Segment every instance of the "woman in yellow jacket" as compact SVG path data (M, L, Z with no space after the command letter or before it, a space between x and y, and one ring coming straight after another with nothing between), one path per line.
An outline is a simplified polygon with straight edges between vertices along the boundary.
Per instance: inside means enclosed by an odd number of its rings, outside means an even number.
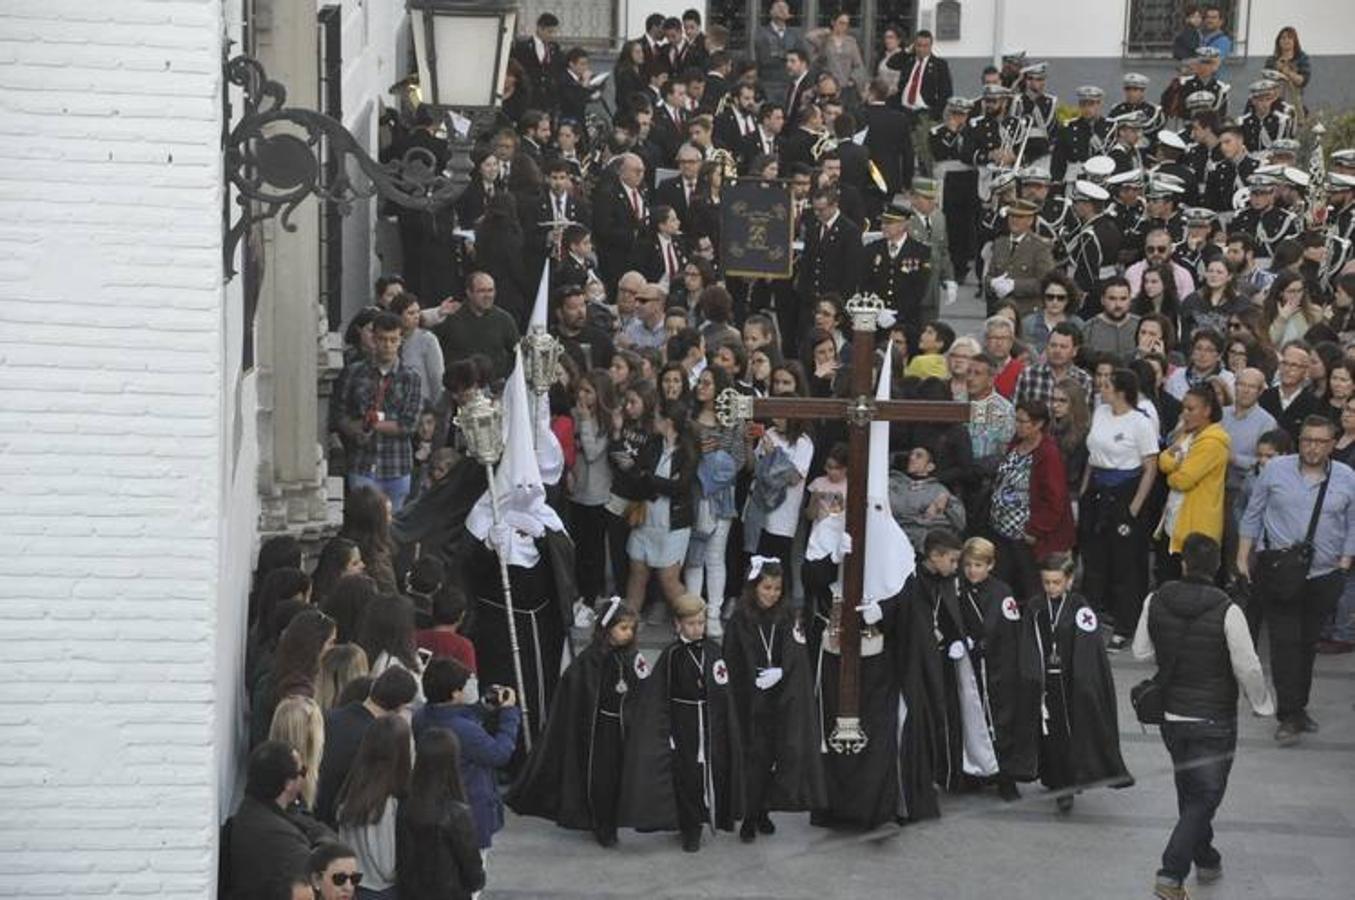
M1159 454L1159 469L1165 475L1170 492L1157 533L1159 538L1165 538L1171 559L1160 572L1172 578L1180 577L1179 554L1186 535L1198 532L1220 541L1223 534L1225 484L1230 452L1230 438L1220 423L1223 408L1215 391L1208 383L1191 387L1183 397L1179 426L1170 446Z

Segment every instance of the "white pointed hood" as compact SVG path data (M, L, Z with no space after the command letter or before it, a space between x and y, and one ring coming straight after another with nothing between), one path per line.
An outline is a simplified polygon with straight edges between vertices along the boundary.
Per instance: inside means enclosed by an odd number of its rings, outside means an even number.
M509 554L510 564L528 567L534 566L539 558L532 539L540 537L547 529L564 533L564 527L556 512L546 502L545 486L534 449L528 399L520 349L514 367L505 385L502 401L504 440L504 452L493 474L503 522L512 527L513 539ZM466 528L478 539L486 539L494 520L490 491L486 491L477 502L467 519Z
M559 441L550 427L550 408L548 395L535 404L536 428L534 444L541 476L546 485L558 484L563 474L564 458ZM528 327L529 333L538 328L543 332L548 330L548 311L550 263L548 259L544 265Z
M869 460L866 498L867 502L863 594L863 602L886 600L897 595L915 568L914 551L907 537L893 516L890 508L888 485L889 422L875 421L870 426ZM886 344L876 395L876 401L888 401L890 397L892 348Z

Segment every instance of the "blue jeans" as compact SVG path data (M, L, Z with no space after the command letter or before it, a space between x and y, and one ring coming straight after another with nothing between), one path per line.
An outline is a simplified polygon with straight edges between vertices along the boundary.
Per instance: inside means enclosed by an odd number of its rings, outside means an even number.
M1181 882L1189 875L1192 864L1197 867L1218 868L1221 863L1220 855L1213 845L1212 819L1224 796L1236 748L1237 736L1236 720L1224 722L1165 722L1160 729L1163 741L1173 761L1178 807L1178 820L1164 849L1159 876Z
M1347 575L1344 582L1344 586L1337 605L1334 620L1328 627L1324 628L1325 636L1332 640L1355 643L1355 576Z
M374 487L382 492L391 502L392 513L398 511L402 506L411 489L411 476L407 475L396 478L379 479L355 473L348 473L348 486L350 490L366 486Z

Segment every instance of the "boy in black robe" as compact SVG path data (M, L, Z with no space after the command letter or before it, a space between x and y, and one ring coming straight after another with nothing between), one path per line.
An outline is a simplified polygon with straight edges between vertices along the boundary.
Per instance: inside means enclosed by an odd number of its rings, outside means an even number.
M743 735L745 791L745 812L739 838L746 843L776 831L769 810L802 811L820 808L827 802L820 755L821 734L815 708L804 633L783 595L783 568L778 560L754 555L750 561L750 576L724 635L724 658L729 670L730 689Z
M992 542L978 537L966 540L962 556L963 577L960 583L960 609L967 631L975 637L975 645L970 652L990 734L999 765L998 783L999 795L1009 803L1021 797L1015 782L1030 782L1036 777L1039 733L1037 727L1041 681L1039 659L1031 631L1024 626L1021 609L1008 584L991 577L997 554Z
M695 852L700 849L702 824L728 832L743 814L743 751L729 687L729 668L724 662L720 645L706 637L706 605L699 596L684 593L672 603L678 637L663 650L633 710L622 780L622 818L638 831L679 830L684 851Z
M601 847L612 847L617 843L621 774L624 762L625 733L635 692L649 673L649 666L633 644L638 617L614 597L601 609L594 639L564 673L541 740L535 744L522 775L505 798L508 805L518 813L550 819L566 829L591 830Z
M1103 784L1118 788L1133 785L1120 753L1115 687L1096 614L1081 596L1071 592L1074 563L1068 554L1052 554L1040 563L1043 594L1030 600L1026 621L1037 646L1043 677L1038 770L1041 783L1058 793L1057 806L1061 813L1072 809L1075 791L1069 788Z

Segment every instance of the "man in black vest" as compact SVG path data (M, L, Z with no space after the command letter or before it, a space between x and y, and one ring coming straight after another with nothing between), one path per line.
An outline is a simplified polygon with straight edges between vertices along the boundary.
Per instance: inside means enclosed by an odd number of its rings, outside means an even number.
M1165 721L1160 732L1174 765L1179 816L1165 849L1155 885L1155 896L1167 900L1188 897L1183 884L1193 863L1199 883L1214 882L1222 876L1221 856L1213 844L1212 818L1223 799L1237 743L1237 707L1239 682L1257 715L1273 715L1274 708L1242 609L1212 583L1222 557L1219 543L1200 532L1187 535L1182 548L1183 579L1165 583L1145 601L1133 644L1134 656L1141 660L1158 659L1160 684L1164 686Z

